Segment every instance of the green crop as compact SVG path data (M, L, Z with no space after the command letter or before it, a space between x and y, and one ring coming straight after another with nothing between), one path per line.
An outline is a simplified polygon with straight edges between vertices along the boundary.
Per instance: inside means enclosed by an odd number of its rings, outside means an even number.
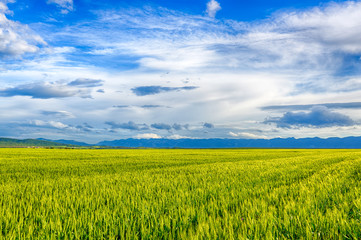
M126 150L32 149L0 149L0 239L361 239L361 150L271 150L249 149L197 150Z

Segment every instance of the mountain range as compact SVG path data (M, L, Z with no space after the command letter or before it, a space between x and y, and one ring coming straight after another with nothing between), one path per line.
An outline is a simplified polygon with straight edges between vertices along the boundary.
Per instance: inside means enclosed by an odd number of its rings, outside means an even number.
M24 140L8 138L0 138L0 147L28 147L32 146L43 147L93 147L98 146L106 148L108 147L115 148L142 148L140 147L148 148L306 148L311 149L315 148L336 149L361 149L361 137L329 138L302 138L298 139L294 138L255 139L222 139L218 138L210 139L138 139L129 138L110 141L102 141L96 144L90 144L83 142L62 139L56 140L42 139L24 139Z
M163 139L165 138L157 139L135 139L131 138L127 139L122 139L110 141L103 141L93 145L93 146L116 147L124 147L135 148L139 147L154 148L326 148L330 149L335 148L341 149L344 148L348 149L361 148L361 137L330 138L325 139L316 137L314 138L299 138L301 139L292 138L256 139L221 139L217 138L211 139ZM90 144L79 142L64 140L51 140L58 143L85 146L91 146Z

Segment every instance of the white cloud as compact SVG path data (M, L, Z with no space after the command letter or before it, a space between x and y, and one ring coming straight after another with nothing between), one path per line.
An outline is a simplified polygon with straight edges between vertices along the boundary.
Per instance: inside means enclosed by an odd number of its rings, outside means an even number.
M207 3L207 7L206 11L209 17L214 18L216 14L220 9L221 11L221 7L219 3L215 0L211 0Z
M62 129L69 128L69 126L61 122L55 121L48 121L38 120L34 120L29 123L35 126L44 127L49 127L53 128Z
M48 0L47 3L50 4L54 4L58 5L61 9L61 13L64 14L70 13L69 12L74 10L73 7L73 0Z
M19 57L27 53L36 53L39 49L39 45L44 45L45 43L41 37L35 33L30 30L28 26L8 19L5 15L11 13L7 6L5 2L0 2L0 54L0 58L13 58Z
M246 139L266 139L270 138L264 135L259 135L251 133L245 132L236 133L232 132L227 133L232 137L236 137Z
M172 135L165 137L168 139L172 139L176 140L181 139L190 139L190 137L180 135L176 134Z
M134 137L134 138L139 139L158 139L163 138L159 135L154 133L145 133L143 134L139 134Z

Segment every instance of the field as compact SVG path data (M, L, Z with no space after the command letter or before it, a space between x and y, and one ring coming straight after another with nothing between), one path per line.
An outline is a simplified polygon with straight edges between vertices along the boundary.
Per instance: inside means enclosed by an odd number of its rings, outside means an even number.
M0 149L0 239L361 239L361 150L270 150L252 149L196 150L94 150L58 149Z

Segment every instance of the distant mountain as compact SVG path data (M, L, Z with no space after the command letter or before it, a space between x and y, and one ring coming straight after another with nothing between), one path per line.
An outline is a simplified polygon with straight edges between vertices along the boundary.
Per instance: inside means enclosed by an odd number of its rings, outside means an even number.
M137 148L141 147L152 148L306 148L310 149L317 148L333 149L331 148L342 149L361 149L361 137L329 138L325 139L314 137L316 138L300 138L302 139L288 138L260 139L221 139L217 138L211 139L142 139L123 139L111 141L103 141L93 145L72 140L66 140L62 139L58 140L38 139L27 139L23 140L7 138L0 138L0 147L25 147L36 146L49 147L64 146L71 147L78 146L91 147L98 146L108 148L106 147L125 148Z
M0 147L29 147L33 146L38 147L47 147L66 146L71 146L68 144L63 144L49 141L36 139L24 139L24 140L8 138L0 138Z
M175 140L171 139L123 139L111 141L103 141L98 143L99 146L118 147L138 147L161 148L312 148L324 148L328 149L335 148L344 148L349 149L356 148L361 148L361 137L330 138L325 139L314 137L316 138L300 138L302 139L288 138L262 139L220 139L216 138L212 139L179 139Z
M71 145L84 146L93 146L93 145L82 142L71 140L60 139L58 140L52 140L40 138L37 139L42 140L53 142L56 143Z

